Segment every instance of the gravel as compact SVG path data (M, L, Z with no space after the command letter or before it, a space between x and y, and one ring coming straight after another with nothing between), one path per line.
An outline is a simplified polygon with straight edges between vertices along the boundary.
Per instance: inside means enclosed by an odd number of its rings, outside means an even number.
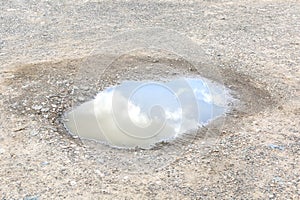
M114 2L102 1L73 1L60 2L46 1L37 2L7 1L0 3L0 157L0 199L75 199L89 199L93 198L110 199L286 199L300 199L300 125L299 121L300 109L299 89L300 81L300 34L300 3L296 1L230 1L224 0L187 2L175 1L118 1ZM195 73L186 63L163 52L134 52L128 57L121 57L114 63L118 74L108 71L100 86L95 83L96 75L86 79L84 69L89 70L87 63L102 62L104 67L111 61L111 54L100 54L113 36L130 30L141 29L147 27L161 27L181 33L202 47L205 53L204 62L208 60L222 73L224 84L235 91L242 104L226 117L223 125L215 136L206 138L197 137L191 142L180 145L166 144L149 152L138 149L130 151L124 150L116 150L105 145L95 145L82 141L67 134L61 124L60 117L69 108L93 97L102 86L114 84L121 77L137 79L176 76ZM137 69L130 74L125 73L130 66L126 61L131 60L148 64L144 70ZM160 64L181 65L178 70L159 70ZM214 77L214 67L205 72L209 79ZM207 130L214 134L213 125ZM118 67L119 63L124 64L123 68ZM133 172L129 170L142 169L142 170ZM142 53L150 54L149 58Z

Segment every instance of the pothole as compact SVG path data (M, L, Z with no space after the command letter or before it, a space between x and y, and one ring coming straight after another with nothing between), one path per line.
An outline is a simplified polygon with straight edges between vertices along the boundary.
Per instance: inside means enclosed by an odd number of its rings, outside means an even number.
M157 169L177 160L180 156L191 149L201 153L205 153L205 148L214 144L220 134L238 130L240 121L244 117L261 111L274 103L264 86L254 81L249 77L232 70L230 64L210 61L199 47L189 40L170 31L152 30L132 32L115 38L106 45L102 52L94 52L92 56L80 59L43 63L21 66L14 71L8 71L5 84L6 92L3 96L7 112L16 116L22 115L33 121L38 122L39 126L33 128L39 130L39 134L35 134L41 141L51 137L52 145L60 146L76 142L78 146L84 147L84 159L91 159L102 165L130 172L137 172ZM209 85L210 95L204 95L199 79ZM189 94L179 98L180 89L187 89ZM120 135L116 127L121 125L124 134ZM73 159L74 149L70 145L70 159ZM200 102L194 89L200 89ZM64 113L70 122L63 123ZM134 90L124 94L127 87ZM104 105L107 99L113 105ZM70 134L65 128L65 124L73 134ZM162 134L155 134L162 127ZM211 103L200 104L210 99ZM108 116L103 115L108 107ZM132 111L128 112L128 105L131 106ZM125 95L125 105L121 97ZM128 118L132 122L136 122L128 125ZM127 148L114 148L110 146L125 147ZM149 105L145 103L145 99L149 100ZM110 145L105 145L100 142L105 142ZM179 112L180 118L175 117ZM197 86L193 87L193 80ZM232 101L231 97L239 101ZM181 87L172 87L177 84ZM150 129L144 128L153 125ZM111 111L116 112L112 116ZM85 138L90 140L80 140Z
M12 72L12 76L6 80L7 93L3 95L8 112L16 116L21 115L39 123L39 135L35 135L42 140L46 138L56 141L58 146L63 141L64 145L71 141L85 147L85 159L92 159L101 164L130 172L142 171L156 169L176 160L179 155L191 148L195 148L200 152L205 153L204 148L213 144L221 133L238 130L238 124L242 118L262 110L273 104L267 92L262 89L248 77L237 73L227 68L219 70L223 77L224 91L228 91L232 97L240 101L229 104L230 110L225 117L223 108L217 112L212 112L218 117L210 123L194 131L179 136L174 140L165 141L163 137L160 143L156 143L155 147L150 149L118 149L90 140L80 140L76 137L71 136L64 127L62 120L65 113L81 105L94 99L100 91L109 92L109 88L120 84L127 80L136 80L129 82L140 86L146 83L162 83L170 84L184 76L197 81L205 76L210 79L212 84L220 84L213 67L201 69L197 71L190 70L190 65L186 61L169 57L164 54L160 57L137 55L127 55L119 58L110 69L105 71L105 76L99 76L87 68L98 62L99 67L113 59L109 56L101 55L78 60L70 60L54 63L45 63L23 66ZM123 79L116 77L116 69L122 70ZM162 66L172 66L178 67L162 71ZM138 102L138 92L132 96ZM136 66L152 66L150 71L143 67ZM139 147L148 147L151 142ZM174 99L174 108L178 105ZM119 69L119 64L125 67ZM204 121L211 119L205 117ZM158 60L153 64L154 59ZM163 78L159 81L159 76ZM60 139L61 135L65 139ZM132 147L137 145L133 143Z

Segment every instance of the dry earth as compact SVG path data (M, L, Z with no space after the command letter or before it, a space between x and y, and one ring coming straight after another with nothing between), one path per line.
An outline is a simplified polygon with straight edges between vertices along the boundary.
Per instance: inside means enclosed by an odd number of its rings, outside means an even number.
M0 2L0 92L0 199L186 199L300 199L300 125L299 121L300 109L299 89L300 79L300 1L230 1L212 0L210 1L116 1L67 1L61 2L43 1L39 2L7 1ZM175 148L175 154L171 154L172 144L149 151L139 150L118 150L105 146L88 147L78 139L70 137L61 126L60 114L71 106L90 98L101 88L114 83L120 79L114 71L106 71L105 78L101 78L87 70L96 63L102 71L116 55L102 53L103 41L109 41L114 44L113 36L128 31L162 26L165 30L174 30L188 37L203 49L205 54L194 63L198 70L192 70L188 63L164 52L140 51L130 53L115 62L111 70L119 70L124 78L147 79L179 75L192 75L199 74L218 81L220 77L213 74L217 71L221 75L224 85L233 89L241 104L226 117L223 125L216 130L212 124L208 132L213 135L205 139L198 137L188 143L180 144L182 148ZM175 71L160 71L161 64L179 66ZM151 66L145 69L132 70L130 63ZM150 168L139 172L131 172L133 165L135 169ZM143 162L135 158L146 158Z

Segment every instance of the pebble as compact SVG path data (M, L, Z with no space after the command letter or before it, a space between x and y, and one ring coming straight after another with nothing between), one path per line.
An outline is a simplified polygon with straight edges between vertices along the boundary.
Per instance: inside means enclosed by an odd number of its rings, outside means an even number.
M33 105L31 108L34 110L41 110L42 108L42 106L40 105Z
M24 197L24 200L38 200L39 199L38 196L28 196Z
M102 164L104 164L106 162L102 159L97 159L97 163Z
M50 116L46 115L43 115L44 118L48 118Z
M285 148L285 147L273 144L269 144L268 146L273 149L284 150Z
M5 149L1 148L0 149L0 154L1 154L5 153Z
M101 173L99 174L101 178L105 177L105 174L103 173Z
M70 181L70 185L73 186L77 185L76 181Z
M49 110L49 108L43 108L42 107L41 112L48 112Z
M81 96L77 98L79 99L78 100L82 102L85 101L85 98Z
M33 136L35 136L39 134L40 133L36 130L33 130L33 132L32 130L30 134Z
M82 86L79 88L85 91L88 91L89 89L89 87L87 86Z
M44 161L40 163L42 164L40 165L45 166L50 164L50 163L46 161Z

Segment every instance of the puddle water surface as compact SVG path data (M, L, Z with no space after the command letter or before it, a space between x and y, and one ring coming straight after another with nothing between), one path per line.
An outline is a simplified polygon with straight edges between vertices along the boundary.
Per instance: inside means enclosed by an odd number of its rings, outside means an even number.
M229 90L222 85L203 78L199 79L193 78L183 78L166 82L136 81L126 81L116 86L112 87L100 92L93 100L86 102L70 111L65 114L65 126L71 134L76 135L83 139L87 139L105 143L115 147L126 148L130 148L139 147L148 149L152 147L157 143L163 141L168 141L191 131L195 130L227 112L229 108L227 106L231 98L229 94Z

